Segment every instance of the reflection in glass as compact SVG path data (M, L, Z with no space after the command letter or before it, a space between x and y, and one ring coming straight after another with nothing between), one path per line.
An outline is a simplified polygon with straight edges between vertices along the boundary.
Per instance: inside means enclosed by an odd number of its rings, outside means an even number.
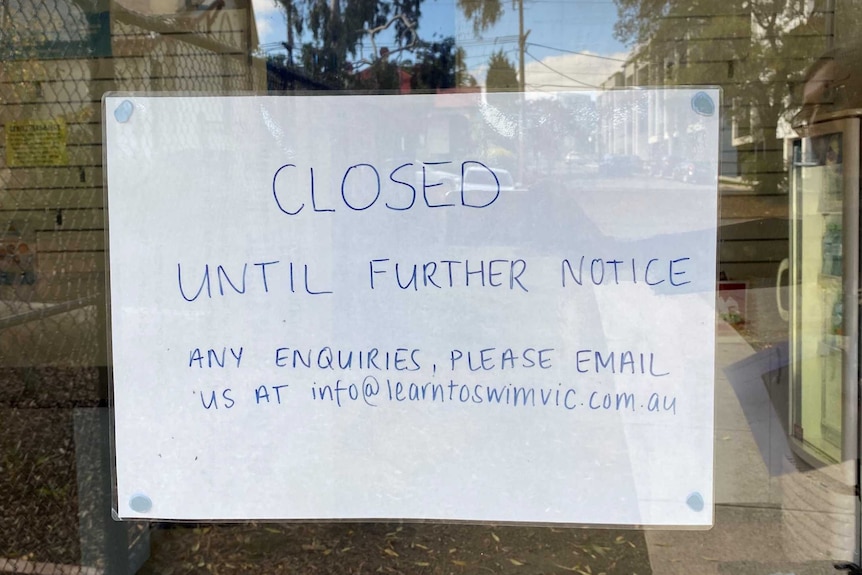
M800 265L794 321L798 362L791 428L780 432L782 442L793 437L814 463L846 459L843 441L852 431L839 383L845 380L855 306L837 296L848 273L847 204L836 183L850 171L847 138L810 137L790 157L788 118L795 114L807 66L829 49L833 60L844 58L841 48L862 31L859 0L810 2L695 0L536 1L464 0L7 0L0 5L0 317L0 568L9 569L6 559L34 564L87 565L125 573L144 559L135 553L138 531L118 532L108 513L107 431L94 413L107 405L104 329L104 218L100 99L109 90L229 93L240 91L352 91L395 92L450 90L483 93L489 118L496 107L493 92L594 89L625 86L716 85L722 87L721 273L741 288L742 314L718 351L727 363L778 356L787 329L773 327L771 287L778 262L787 255L787 189L802 190L792 249ZM314 525L152 526L154 544L145 572L205 571L266 573L280 567L293 572L461 571L675 573L683 566L690 572L831 572L831 559L852 558L853 542L852 492L810 473L790 472L779 481L769 475L754 443L761 424L780 429L788 412L786 382L772 372L777 393L764 401L781 415L745 420L760 403L720 391L717 409L717 524L711 532L691 533L421 525ZM677 190L714 169L683 161L698 136L665 123L661 101L649 101L643 117L647 135L639 140L622 131L606 136L594 128L599 101L571 93L558 101L533 101L520 116L505 112L475 134L450 117L422 131L424 149L452 151L465 139L484 142L485 160L512 176L513 185L537 186L549 172L568 183L559 190L586 198L606 191L595 184L601 174L690 198ZM859 103L857 50L817 85L818 116ZM527 147L521 151L508 130L517 122L525 128ZM192 130L183 136L191 148L207 143L206 135ZM620 197L620 209L631 209L641 197L634 185L630 196ZM560 212L553 221L564 234L572 219ZM852 534L833 544L825 534L844 529ZM266 16L282 25L279 35L269 33ZM745 389L764 392L759 373Z
M840 131L800 139L794 142L792 180L794 219L791 268L795 278L792 291L791 326L791 384L794 390L791 401L791 434L802 454L819 463L836 463L852 456L850 450L856 444L844 438L850 432L844 411L844 402L849 400L847 379L856 380L846 367L848 355L855 355L855 335L846 328L854 323L845 319L846 283L854 280L845 277L845 263L852 253L844 254L849 241L845 239L845 144L851 137ZM854 254L857 248L848 247Z

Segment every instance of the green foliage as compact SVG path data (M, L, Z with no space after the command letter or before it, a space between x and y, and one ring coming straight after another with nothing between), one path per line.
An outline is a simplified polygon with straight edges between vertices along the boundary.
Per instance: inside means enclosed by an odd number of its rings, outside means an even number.
M417 64L412 68L411 88L418 90L447 89L475 86L477 81L467 72L465 64L465 54L463 48L457 47L452 36L439 41L421 44L417 51Z
M396 45L407 46L415 38L415 27L421 15L421 0L275 0L284 10L293 32L299 37L304 38L299 51L299 62L309 77L334 88L347 88L350 82L349 73L353 69L351 59L356 57L364 42L371 40L376 31L392 26L394 30ZM380 54L374 54L372 58L377 59Z
M389 91L398 91L401 85L401 75L408 72L397 64L384 59L378 59L360 73L351 76L347 81L350 89L388 92Z
M636 57L640 65L650 70L650 83L669 85L719 85L723 91L723 114L743 128L748 139L735 142L744 175L771 193L782 184L784 169L777 126L800 103L793 100L794 87L802 80L806 69L825 48L826 24L823 11L811 10L807 4L791 0L615 0L619 16L614 35L627 44L640 47Z
M395 91L401 89L402 81L409 80L410 90L429 91L475 86L477 81L467 72L464 62L464 50L457 48L453 37L448 37L441 40L432 42L419 42L413 51L416 57L415 63L408 61L398 63L385 59L377 59L349 82L351 89Z
M500 0L458 0L457 5L467 19L472 21L474 33L477 35L495 25L501 18L504 12L503 6Z
M302 70L302 74L314 82L336 89L353 89L383 91L398 91L407 80L412 90L446 89L476 85L475 79L466 71L464 50L457 47L453 37L432 41L423 41L417 36L422 0L276 0L285 12L292 33L303 39L299 47L296 62ZM396 48L376 50L376 36L385 31L394 34ZM289 67L290 61L280 62ZM367 57L368 47L373 48Z
M486 87L488 92L518 91L519 87L517 72L514 64L508 60L501 48L490 57L488 65L488 70L486 78Z

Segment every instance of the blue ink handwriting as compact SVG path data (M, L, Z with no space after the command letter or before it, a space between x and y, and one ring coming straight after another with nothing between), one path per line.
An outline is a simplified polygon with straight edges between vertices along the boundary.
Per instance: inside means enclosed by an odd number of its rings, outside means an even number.
M296 264L292 262L285 262L267 276L267 266L275 266L283 262L273 261L251 263L253 267L259 269L259 275L253 270L249 272L249 263L244 263L240 272L235 272L232 280L224 266L220 265L215 266L215 279L217 283L218 295L223 297L227 294L245 295L247 291L249 278L265 293L269 293L271 280L275 277L281 290L285 289L292 293L302 293L308 295L332 294L332 291L325 288L312 289L309 279L309 264ZM192 302L198 299L204 293L209 300L213 298L213 288L212 269L209 264L204 265L199 286L196 292L188 291L184 288L182 263L177 263L177 280L180 294L185 301Z
M657 371L654 352L634 352L627 350L604 352L588 349L582 349L575 352L576 362L576 368L579 373L597 373L608 372L615 374L648 375L655 377L662 377L670 374L665 371Z
M384 208L395 211L407 211L415 206L419 197L427 208L436 208L457 206L482 209L492 205L500 196L500 182L496 174L482 162L475 160L465 160L460 165L461 177L448 176L427 167L453 164L454 161L413 163L404 163L391 170L385 178L381 177L381 171L371 163L359 163L346 168L341 179L340 189L323 191L316 187L315 167L284 164L275 171L272 181L272 192L275 203L280 212L292 216L300 214L307 206L306 201L310 202L311 213L334 213L339 200L332 197L340 195L340 203L350 211L361 212L373 207L383 198ZM464 187L464 175L468 169L485 169L497 184L486 188ZM458 190L458 204L453 202L435 203L429 198L428 190L454 185ZM421 184L409 176L421 166Z
M388 275L395 279L395 284L401 289L418 291L420 287L440 289L458 287L502 287L511 290L519 289L525 292L529 291L521 279L527 269L527 263L524 259L462 260L443 260L426 262L421 264L412 264L392 263L389 257L369 260L369 284L371 289L376 289L382 278L376 277Z
M542 369L548 369L552 367L551 354L554 350L553 348L538 349L534 348L528 348L517 352L510 348L502 350L492 347L476 351L470 350L464 352L458 349L451 350L449 356L450 370L454 371L460 367L465 367L471 371L489 371L497 369L501 370L519 368L531 368L538 367Z
M587 260L587 256L582 256L578 259L563 259L561 263L561 279L563 288L570 281L581 287L585 283L596 285L618 284L622 281L635 283L642 282L650 286L660 285L667 281L671 286L678 287L692 282L683 278L689 273L685 263L691 260L688 256L669 260L662 260L658 258L649 258L645 264L635 258L621 259L609 259L595 258Z
M206 350L206 360L200 348L195 348L189 352L189 368L194 367L196 364L198 368L203 368L205 363L207 368L213 368L215 367L224 368L227 361L226 356L228 349L238 369L240 367L243 351L243 346L236 350L232 347L223 347L220 351L212 348Z
M376 348L370 348L366 350L344 350L325 346L319 349L279 347L275 351L275 365L279 367L306 368L314 368L334 370L363 369L372 369L380 371L417 371L421 369L419 355L420 349L398 348L391 350L383 350Z

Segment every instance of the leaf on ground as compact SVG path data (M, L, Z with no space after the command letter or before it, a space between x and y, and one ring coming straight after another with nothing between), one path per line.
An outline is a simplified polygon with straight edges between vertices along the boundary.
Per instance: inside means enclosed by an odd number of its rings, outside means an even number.
M463 567L467 566L467 564L465 561L457 560L452 560L452 563L458 566L462 566Z
M597 553L602 556L604 556L609 548L603 547L596 544L592 544L592 549Z
M383 552L390 556L395 557L399 557L399 554L393 550L389 548L384 548Z
M491 532L491 535L495 542L499 543L500 542L500 538L493 532Z
M516 566L522 566L525 564L524 563L516 559L510 558L509 561L512 564Z
M414 562L415 565L422 567L426 567L430 566L430 563L426 562Z

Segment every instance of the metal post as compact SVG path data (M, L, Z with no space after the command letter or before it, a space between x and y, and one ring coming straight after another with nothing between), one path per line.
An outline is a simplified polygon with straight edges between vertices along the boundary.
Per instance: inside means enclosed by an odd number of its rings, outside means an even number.
M522 93L525 91L525 55L526 35L524 31L524 0L518 0L519 18L519 34L518 38L519 46L519 88Z

